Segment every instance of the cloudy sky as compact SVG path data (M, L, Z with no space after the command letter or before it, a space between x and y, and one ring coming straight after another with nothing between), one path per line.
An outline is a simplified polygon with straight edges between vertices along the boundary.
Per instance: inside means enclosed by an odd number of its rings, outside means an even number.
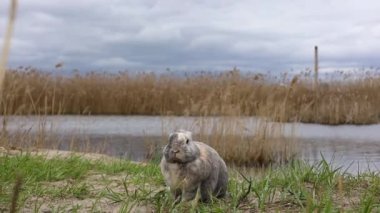
M107 70L111 71L126 70L183 70L189 71L230 69L235 66L242 70L253 71L279 71L300 70L313 66L313 47L318 44L320 52L320 65L325 70L364 67L380 67L380 1L330 0L307 1L303 0L267 0L263 1L253 0L188 0L184 1L168 0L20 0L17 20L13 40L9 65L13 67L28 65L48 70L53 68L56 63L64 62L64 69L95 70ZM3 37L9 0L0 0L0 37Z

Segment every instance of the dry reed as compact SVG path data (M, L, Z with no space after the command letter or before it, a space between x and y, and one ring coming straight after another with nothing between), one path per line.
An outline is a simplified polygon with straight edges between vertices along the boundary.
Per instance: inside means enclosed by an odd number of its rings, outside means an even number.
M5 68L8 61L9 54L11 45L11 40L13 32L17 9L18 1L16 0L12 0L11 3L9 11L9 17L7 27L5 31L3 46L0 59L0 94L3 88L3 84L6 70Z
M14 30L14 26L16 18L18 4L18 0L11 0L9 10L8 21L5 32L4 33L4 38L1 55L0 56L0 102L1 106L8 106L8 102L7 104L4 92L4 84L6 73L6 68L8 61L11 44L12 35ZM7 111L5 108L1 112L3 116L2 119L2 128L0 134L0 145L4 145L7 146L8 144L8 133L6 128L7 124Z
M380 93L376 92L380 89L380 78L367 76L349 82L339 81L321 84L317 98L311 86L312 81L307 78L307 74L288 79L284 77L275 81L262 75L243 75L237 70L216 74L205 73L186 77L174 77L169 74L158 75L151 73L143 73L132 75L126 71L115 74L100 73L76 74L69 76L63 76L40 72L31 68L12 70L6 75L4 96L6 104L1 105L1 112L12 114L75 114L108 115L112 114L131 115L176 115L199 116L227 115L242 116L264 116L280 122L291 121L311 122L329 124L365 124L378 122L380 117Z
M217 150L220 155L228 164L238 166L268 166L274 164L284 164L294 159L298 151L296 144L297 143L294 131L287 135L285 134L284 125L283 123L279 123L271 122L267 119L263 118L259 119L254 119L253 123L239 117L229 117L231 116L214 119L202 118L199 124L199 134L195 137L205 142Z

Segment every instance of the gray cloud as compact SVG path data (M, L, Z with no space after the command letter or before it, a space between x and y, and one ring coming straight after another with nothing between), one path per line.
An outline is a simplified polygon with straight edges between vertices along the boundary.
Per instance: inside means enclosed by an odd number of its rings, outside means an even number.
M20 2L19 15L17 20L10 61L10 66L29 65L51 70L55 63L63 61L66 69L93 70L164 70L168 68L175 70L220 70L229 69L235 66L245 70L263 70L282 71L312 67L314 45L319 45L321 62L321 67L325 69L344 67L380 66L380 18L378 14L380 3L374 0L365 2L336 0L307 1L297 0L290 1L278 0L259 1L241 0L237 1L217 0L202 1L198 0L181 1L169 0L160 1L146 0L133 1L111 0L99 0L63 1L25 0ZM5 7L1 7L0 26L5 28L6 12Z

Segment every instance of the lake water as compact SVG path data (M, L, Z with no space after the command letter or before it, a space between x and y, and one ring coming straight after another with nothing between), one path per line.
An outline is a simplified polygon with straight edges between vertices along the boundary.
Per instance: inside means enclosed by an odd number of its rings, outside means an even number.
M7 120L7 130L11 133L17 131L24 134L37 133L42 129L47 133L45 137L54 135L55 148L62 149L67 149L78 147L101 151L109 155L125 157L138 161L144 159L147 152L147 145L165 143L168 135L172 130L181 128L190 130L197 135L200 131L211 132L211 125L222 121L226 118L216 117L181 117L139 116L46 116L42 117L34 116L9 116ZM318 162L322 156L335 167L339 167L352 173L360 172L368 170L380 172L380 124L372 125L356 126L352 125L330 126L314 124L288 123L282 126L284 134L288 137L296 137L300 147L299 157L311 163ZM229 119L234 125L230 128L241 128L240 132L249 136L255 134L255 128L260 124L259 119L251 117Z

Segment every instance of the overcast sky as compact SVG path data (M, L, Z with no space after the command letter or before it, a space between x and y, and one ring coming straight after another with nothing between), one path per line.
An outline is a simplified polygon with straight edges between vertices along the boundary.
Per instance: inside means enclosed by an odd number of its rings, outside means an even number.
M69 69L109 71L128 70L164 70L168 67L172 70L226 70L236 66L242 70L253 71L280 71L299 70L313 66L313 53L314 45L319 45L321 66L324 70L363 67L380 67L380 1L336 0L320 0L316 1L294 0L283 1L279 0L188 0L184 1L172 0L155 1L148 0L20 0L17 20L11 49L10 66L29 66L50 70L59 62L64 62L64 68ZM0 0L0 37L4 36L8 0Z

